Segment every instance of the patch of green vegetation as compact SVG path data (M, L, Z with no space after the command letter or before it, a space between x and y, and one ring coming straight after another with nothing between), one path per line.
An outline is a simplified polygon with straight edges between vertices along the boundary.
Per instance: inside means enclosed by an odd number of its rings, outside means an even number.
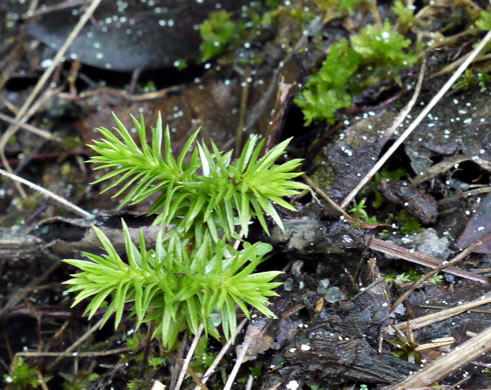
M221 55L227 50L236 45L240 42L241 36L245 29L245 25L241 22L238 22L231 19L231 15L226 11L221 10L210 13L209 18L202 23L200 29L202 40L203 41L200 47L201 53L201 61L203 62Z
M396 219L396 223L398 223L401 234L406 235L415 233L423 230L423 227L417 219L409 214L405 210L401 210L398 214Z
M12 365L10 374L5 374L3 378L6 385L8 389L22 390L41 387L42 383L39 379L35 369L26 362L20 357L15 359Z
M157 368L164 367L167 365L167 361L165 358L159 357L153 357L153 358L149 360L148 365L154 368Z
M476 73L471 69L467 69L461 76L457 82L456 82L452 88L455 90L469 90L478 85L481 93L487 92L488 86L488 82L491 78L488 72L480 72Z
M479 18L476 22L476 26L480 29L486 31L490 31L491 29L491 12L483 11L482 11Z
M194 355L193 361L190 364L193 369L198 372L205 372L210 366L216 357L217 353L210 350L207 338L201 338L198 342Z
M59 373L65 380L63 386L64 390L82 390L87 389L92 382L96 381L100 376L96 373L87 373L81 372L77 375L72 375L64 373Z
M396 0L392 9L393 9L394 13L398 16L398 21L401 30L405 31L411 27L415 23L416 19L414 13L414 9L415 9L414 5L407 6L400 0Z
M366 222L371 224L375 224L378 223L376 217L369 217L367 212L366 209L366 199L364 198L358 203L354 200L354 205L349 211L354 218L360 220L362 220Z
M368 87L376 85L384 80L393 79L398 80L400 71L405 68L416 63L417 59L416 54L405 51L411 45L411 41L393 30L389 22L385 22L381 30L373 25L369 25L358 34L351 36L349 44L347 40L342 40L330 46L330 51L320 70L316 73L310 76L303 90L295 99L296 104L302 109L307 126L314 121L327 120L330 124L334 123L336 110L350 106L352 94L362 91Z
M135 353L140 347L145 337L145 335L140 333L134 333L133 336L127 339L127 346L131 352Z
M155 92L157 89L155 83L152 81L148 81L143 87L143 91L144 93Z
M133 304L132 311L137 317L136 330L142 323L155 322L153 337L160 336L164 347L172 349L180 332L187 329L194 335L202 324L206 333L218 339L220 324L226 339L234 338L237 330L236 304L248 318L250 314L247 303L268 317L276 316L268 307L268 297L277 295L273 290L282 284L271 281L282 272L274 271L255 273L255 269L272 249L270 244L259 242L252 244L245 241L252 218L256 218L264 230L269 234L265 216L270 216L283 231L283 224L273 205L296 211L283 197L295 195L309 187L293 180L301 174L295 170L302 164L299 158L278 165L274 163L283 155L290 140L283 141L259 158L265 141L258 142L257 136L250 137L239 158L232 162L232 151L222 152L211 141L211 151L206 144L195 142L199 131L195 132L188 140L177 158L173 157L169 129L164 132L160 115L152 134L152 140L149 145L143 115L140 121L132 118L140 143L139 147L125 126L115 117L118 127L111 131L105 128L98 129L104 138L89 146L98 154L89 161L98 165L97 169L113 169L96 182L117 178L106 190L116 187L122 187L114 196L127 192L121 205L139 203L154 195L159 195L149 210L149 215L156 215L154 225L161 226L154 248L148 248L142 230L137 245L132 241L127 225L122 221L126 260L122 259L106 235L94 225L94 231L105 251L103 255L84 253L87 260L70 259L64 261L82 270L65 283L70 286L68 291L77 293L74 304L90 299L85 311L91 318L105 301L111 298L104 317L104 324L115 313L115 328L120 324L127 303ZM242 249L237 249L228 242L238 240Z
M351 104L351 96L348 92L348 81L358 68L359 64L359 57L349 46L348 41L343 40L335 44L331 45L329 54L318 73L310 76L301 94L295 98L295 103L302 109L305 120L305 125L310 125L313 121L326 119L330 124L335 121L335 113L337 109L349 107Z
M401 273L386 273L384 276L385 281L388 283L407 283L416 281L420 279L423 275L413 270L409 270L409 271ZM437 284L443 281L443 275L435 275L424 282L430 284Z
M333 19L340 18L347 15L351 15L355 12L355 8L360 9L360 5L368 5L368 2L361 0L314 0L314 2L324 16L324 21L327 22Z

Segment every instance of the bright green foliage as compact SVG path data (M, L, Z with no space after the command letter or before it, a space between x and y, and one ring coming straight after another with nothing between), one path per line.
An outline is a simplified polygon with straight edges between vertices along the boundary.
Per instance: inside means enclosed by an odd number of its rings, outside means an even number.
M476 22L477 27L483 30L487 31L491 30L491 12L483 11L482 11L479 18Z
M305 125L310 125L312 121L326 119L329 123L333 123L335 119L334 115L337 109L349 107L351 104L351 96L347 91L347 83L350 77L355 73L358 68L359 62L359 57L349 46L347 40L343 40L335 44L331 45L329 54L318 73L310 76L301 94L296 97L295 102L302 109L305 119Z
M414 23L416 19L414 13L414 6L410 7L406 7L403 2L404 1L398 0L396 0L393 7L393 11L398 15L398 20L401 25L407 28L412 26Z
M308 186L291 180L301 174L293 171L302 163L299 159L294 159L280 165L274 165L275 161L283 154L290 140L286 140L272 148L264 157L259 158L264 141L259 142L256 136L250 137L239 159L231 163L231 152L221 153L213 142L211 152L205 144L194 146L198 131L194 133L186 143L177 159L172 154L169 129L163 135L162 122L160 115L152 135L152 145L147 145L145 124L142 117L140 121L133 119L140 141L140 148L133 140L125 126L115 117L118 126L114 133L105 128L98 129L104 138L89 146L99 154L88 161L99 165L96 169L114 168L113 170L96 181L96 183L121 176L105 190L119 186L123 186L114 196L118 196L127 191L121 205L138 203L155 194L161 194L149 210L149 214L158 214L154 225L173 224L186 232L193 228L198 237L204 229L209 229L214 239L218 241L218 230L223 229L227 239L238 237L235 230L236 216L246 237L250 218L256 217L266 232L268 232L264 214L271 216L282 229L281 220L273 206L273 202L290 210L296 210L281 197L294 195ZM186 164L185 159L189 152L191 160ZM161 155L162 142L164 146L164 156Z
M38 378L35 369L33 368L21 358L17 358L14 362L12 369L12 374L4 374L4 382L13 389L17 389L21 390L41 387L41 383Z
M404 52L412 42L393 30L390 23L386 22L381 30L372 25L368 25L360 34L351 36L351 44L344 40L330 46L330 51L320 70L315 74L310 76L301 94L296 97L295 102L303 111L306 125L317 120L326 120L330 123L335 122L335 113L337 109L349 107L351 103L351 94L377 84L382 80L398 78L398 73L404 68L413 64L418 60L414 54Z
M410 40L405 38L400 34L392 30L392 27L389 22L385 22L381 31L375 25L368 25L360 34L351 36L351 44L353 49L360 57L360 64L367 67L369 66L374 69L368 75L364 74L363 77L367 86L375 85L382 79L396 78L401 70L416 63L417 59L415 55L404 52L411 44Z
M249 139L238 160L231 162L232 150L224 154L211 142L211 150L203 143L195 143L198 131L192 135L176 159L172 153L169 130L164 135L160 116L153 131L151 144L147 144L146 133L143 116L140 121L133 118L139 140L139 147L122 123L115 117L118 126L113 132L105 128L99 128L104 138L89 146L98 154L89 161L100 165L96 169L113 169L96 182L117 178L107 189L122 186L115 197L126 191L122 204L138 203L154 194L158 195L149 212L156 215L155 224L164 226L153 249L146 248L145 238L140 231L139 247L132 242L126 224L122 221L127 261L122 259L102 231L94 227L95 232L105 252L102 256L84 252L86 260L69 259L64 261L82 270L65 283L70 286L69 291L77 293L74 304L90 299L85 312L91 317L109 300L104 317L104 323L115 313L115 328L120 324L126 303L133 303L133 313L137 318L136 327L153 320L155 327L154 336L161 336L164 346L171 348L182 330L187 329L194 335L202 323L206 333L218 338L220 323L226 338L233 338L236 334L236 305L249 318L248 304L267 316L274 317L274 313L268 308L268 297L277 295L273 290L282 283L270 282L281 273L276 271L253 273L263 257L273 248L268 244L259 242L252 245L243 241L241 250L234 249L226 241L240 238L236 231L239 226L246 237L251 219L256 217L264 229L268 231L265 214L271 216L282 229L282 222L272 203L294 210L282 197L296 194L308 186L291 180L301 174L293 171L301 164L299 159L292 160L280 165L273 165L283 154L290 140L283 141L260 158L263 142L254 136Z
M488 88L487 84L491 77L487 72L478 72L477 74L471 69L467 69L461 76L452 88L456 90L460 89L469 90L477 85L482 93L486 92Z
M212 241L209 234L205 234L199 246L194 246L171 230L166 236L159 235L155 249L146 249L144 236L141 232L139 249L131 240L128 228L123 220L123 229L126 247L127 262L123 261L102 231L94 226L94 230L106 253L100 256L89 253L84 253L88 260L71 259L66 262L82 270L64 284L71 286L68 291L77 293L73 306L88 298L92 299L84 312L91 318L107 298L112 298L104 316L104 323L115 313L115 328L120 323L126 303L133 302L137 321L136 329L144 322L155 320L157 325L154 336L161 335L164 346L172 348L180 331L188 328L194 335L202 322L206 332L218 338L218 331L210 316L215 312L219 313L226 338L234 337L236 333L236 303L248 318L250 313L244 303L251 305L267 316L274 317L273 312L267 308L267 297L278 295L271 290L282 284L269 282L282 272L276 271L253 273L263 256L272 249L267 243L245 244L243 250L236 250L222 240L217 244Z
M378 222L375 216L371 217L369 217L367 212L366 209L366 199L364 198L358 203L354 200L354 205L349 211L352 216L356 219L365 221L366 222L371 224L375 224L378 223Z
M228 12L222 10L210 13L208 19L203 22L200 27L201 35L203 41L200 47L201 53L201 59L203 62L222 54L229 48L238 42L241 34L245 28L242 23L231 20L230 15Z
M386 273L384 276L384 280L388 283L407 283L416 281L420 279L423 275L413 270L409 270L408 272L398 273ZM424 283L431 284L437 284L443 281L443 275L434 275Z
M319 8L325 15L325 19L329 20L334 17L340 17L347 13L351 14L358 5L364 1L362 0L314 0L315 3Z

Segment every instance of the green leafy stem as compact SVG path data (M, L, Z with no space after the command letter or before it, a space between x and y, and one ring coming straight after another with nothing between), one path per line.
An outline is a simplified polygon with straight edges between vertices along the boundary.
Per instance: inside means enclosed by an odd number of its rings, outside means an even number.
M146 249L145 238L140 231L139 248L132 242L126 223L122 221L126 250L126 262L117 252L112 244L99 228L93 228L106 254L83 253L88 260L69 259L64 261L82 270L65 283L71 287L67 291L77 293L73 306L90 298L85 313L91 317L110 299L104 318L104 323L115 313L115 328L121 322L124 310L130 305L131 311L137 318L136 329L144 322L155 321L155 336L160 335L164 346L171 348L182 330L188 329L195 334L202 323L206 333L218 338L220 324L227 339L236 335L236 305L249 318L248 304L267 316L274 317L274 313L268 308L268 297L277 295L273 290L282 283L271 281L281 272L275 271L254 273L255 269L272 247L268 244L259 242L254 244L242 241L242 249L236 249L227 243L233 239L240 239L237 228L242 229L242 236L247 237L249 224L252 218L257 218L264 230L269 234L266 216L270 216L283 230L282 222L273 204L292 210L296 209L282 198L297 194L308 186L292 180L301 174L296 171L301 162L298 158L275 166L276 160L282 156L290 140L283 141L260 158L264 141L258 142L258 137L252 135L237 161L231 161L232 152L222 153L212 141L210 150L204 143L196 143L198 131L191 136L176 159L172 153L169 130L164 134L160 115L152 132L152 142L148 145L143 115L140 121L133 117L140 144L136 144L129 132L119 119L114 117L118 126L112 131L105 128L98 129L104 138L89 146L98 154L88 161L99 164L96 169L112 169L95 183L118 177L106 190L122 186L114 196L125 194L121 205L138 203L155 194L159 194L148 213L157 215L154 224L163 226L153 249Z

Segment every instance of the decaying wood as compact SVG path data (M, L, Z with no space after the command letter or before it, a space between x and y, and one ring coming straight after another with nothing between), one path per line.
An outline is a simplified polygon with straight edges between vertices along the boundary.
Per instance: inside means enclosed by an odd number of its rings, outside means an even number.
M148 247L154 247L156 237L161 227L151 227L152 219L145 216L125 212L112 215L101 215L94 218L72 218L54 217L43 220L35 228L0 228L0 261L11 259L22 259L27 260L36 258L43 252L50 252L62 258L73 257L79 257L81 251L92 252L98 252L102 249L100 243L92 228L93 224L103 231L113 244L117 252L123 252L125 247L121 224L122 217L128 225L131 237L135 244L139 242L140 228L143 232Z
M290 378L297 377L302 372L302 378L313 378L320 383L338 384L348 381L356 380L362 383L392 383L402 379L408 373L416 370L417 366L397 358L387 353L378 353L374 346L377 345L379 328L388 318L388 305L385 285L382 278L373 283L365 290L350 300L342 303L332 314L326 313L321 314L322 321L311 327L298 330L291 342L284 348L284 358L291 365Z

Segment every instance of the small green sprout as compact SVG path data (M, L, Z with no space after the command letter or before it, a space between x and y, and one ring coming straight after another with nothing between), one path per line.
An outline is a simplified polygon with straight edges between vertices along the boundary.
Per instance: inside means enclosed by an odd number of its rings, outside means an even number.
M139 203L153 195L158 195L148 213L156 216L154 224L162 226L154 248L147 248L145 238L140 231L139 246L133 244L126 223L122 221L126 255L122 259L104 233L98 227L93 228L105 252L101 255L83 253L87 260L70 259L64 261L82 270L65 283L70 286L68 291L77 293L74 304L90 299L85 311L91 318L106 300L111 300L104 316L104 324L115 313L115 328L121 322L124 310L128 303L132 304L132 312L137 318L136 329L143 323L153 321L155 325L153 336L160 336L165 347L172 348L180 332L187 328L194 335L202 323L206 333L219 339L219 323L227 340L235 337L237 328L235 311L237 306L249 318L248 304L270 318L275 315L268 307L268 297L277 295L273 290L282 283L270 282L282 272L275 271L253 273L264 256L272 250L271 245L260 242L253 244L243 241L241 249L236 249L227 242L240 237L237 228L247 237L250 221L255 217L268 234L266 216L270 216L282 229L282 221L272 203L290 210L296 210L283 197L297 194L308 186L292 180L302 173L294 172L301 162L298 158L279 165L274 164L284 153L289 141L281 142L260 158L260 153L265 140L258 142L257 136L250 137L237 161L231 162L232 151L222 153L212 141L211 150L203 143L195 143L198 131L189 138L176 160L172 153L169 130L163 131L161 116L153 130L151 144L147 143L144 119L133 120L140 143L139 147L124 125L115 117L118 127L111 131L105 128L98 129L104 138L89 146L98 154L88 161L99 165L96 169L112 169L97 181L97 183L118 177L106 190L122 187L114 196L125 194L121 205Z
M5 374L3 378L7 388L18 389L20 390L25 389L37 388L43 386L37 375L36 370L27 363L20 357L15 359L12 365L11 374Z
M479 18L476 22L476 26L480 29L486 31L487 31L491 30L491 12L483 11L482 11Z
M366 199L364 198L358 203L354 200L354 205L349 211L354 218L360 220L362 220L366 222L371 224L375 224L378 223L376 217L369 217L367 212L366 209Z
M202 62L209 60L222 54L228 49L237 44L240 40L240 36L244 32L245 27L242 23L231 20L230 13L222 10L213 12L209 15L208 19L203 22L200 27L201 35L203 41L200 47L201 53L201 58Z
M399 0L396 0L393 7L393 11L398 15L398 23L406 29L410 28L414 24L416 20L414 13L414 9L415 9L414 5L408 6L404 5L403 1Z
M423 227L417 218L409 214L404 210L401 210L398 214L396 220L399 225L401 234L406 235L412 234L423 230Z
M295 99L296 104L302 109L305 119L305 125L310 125L313 121L326 120L331 124L335 122L335 113L339 109L351 106L351 95L368 87L378 84L381 80L392 79L398 79L400 70L417 62L417 58L414 54L405 52L412 42L393 30L389 22L385 22L382 29L369 25L357 35L351 36L350 43L346 40L342 40L330 46L330 51L320 70L315 74L311 75L301 93Z
M399 274L393 273L386 273L384 276L384 280L389 283L403 284L416 281L420 279L424 275L413 270L409 270L408 272L398 273ZM437 284L443 281L443 275L435 275L424 282L427 284Z

